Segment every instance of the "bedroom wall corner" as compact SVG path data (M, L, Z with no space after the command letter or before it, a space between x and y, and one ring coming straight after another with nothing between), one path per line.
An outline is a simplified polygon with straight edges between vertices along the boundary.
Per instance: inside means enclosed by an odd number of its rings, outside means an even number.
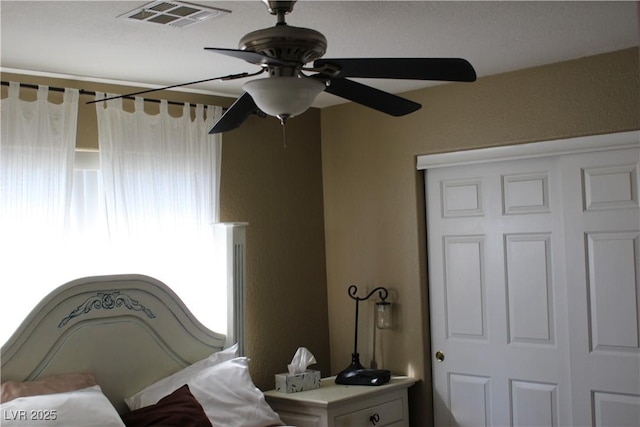
M330 361L327 307L321 153L320 144L320 110L312 109L286 122L286 140L281 126L276 119L251 117L247 125L226 134L223 139L223 157L221 199L221 221L240 221L249 223L247 231L247 355L251 357L251 372L257 385L264 390L274 388L274 373L287 372L287 366L298 347L307 347L314 355L318 363L310 368L320 370L324 377L330 374Z

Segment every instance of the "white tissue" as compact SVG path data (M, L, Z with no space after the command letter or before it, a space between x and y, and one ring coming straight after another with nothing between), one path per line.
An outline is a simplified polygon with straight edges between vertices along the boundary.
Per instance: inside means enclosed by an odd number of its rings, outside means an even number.
M288 370L290 375L302 373L306 371L308 366L317 363L315 358L311 352L307 348L303 347L299 347L293 357L290 364L288 364Z

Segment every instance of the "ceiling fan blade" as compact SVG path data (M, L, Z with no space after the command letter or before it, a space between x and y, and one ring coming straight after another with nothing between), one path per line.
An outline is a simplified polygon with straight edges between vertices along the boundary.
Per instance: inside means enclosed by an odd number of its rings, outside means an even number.
M239 127L250 115L258 110L258 108L250 95L246 92L234 102L214 125L209 132L209 134L215 134L233 130Z
M402 116L416 111L421 108L421 104L412 101L398 96L351 80L340 78L329 78L329 83L324 91L366 106L393 116ZM311 76L313 77L324 79L327 78L320 75Z
M181 87L217 80L230 80L248 77L257 75L263 72L264 70L252 74L245 72L237 74L232 74L224 76L220 76L201 80L167 86L139 91L122 95L118 95L89 101L85 104L90 104L107 101L120 98L131 99L135 96L160 91Z
M476 80L476 74L474 69L468 61L458 58L345 58L343 59L319 59L314 62L314 68L321 68L325 66L334 67L339 70L336 77L350 77L396 79L431 80L471 82Z
M247 50L230 49L224 48L206 47L203 49L216 53L225 55L244 60L251 63L259 65L288 65L289 63L281 60L264 55L260 53Z

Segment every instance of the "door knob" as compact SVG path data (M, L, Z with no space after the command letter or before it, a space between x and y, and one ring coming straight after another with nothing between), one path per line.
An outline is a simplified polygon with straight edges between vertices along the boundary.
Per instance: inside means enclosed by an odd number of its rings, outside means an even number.
M442 351L438 351L435 353L435 357L438 362L440 362L444 361L445 357L444 353Z

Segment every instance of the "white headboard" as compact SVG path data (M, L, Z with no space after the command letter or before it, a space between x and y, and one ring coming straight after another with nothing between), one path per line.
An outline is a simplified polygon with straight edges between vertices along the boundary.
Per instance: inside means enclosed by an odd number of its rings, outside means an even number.
M150 384L236 342L243 348L244 326L244 226L238 240L230 240L232 249L228 262L237 271L229 275L229 333L225 335L209 330L196 319L180 299L168 286L153 278L141 275L122 275L81 278L59 287L42 300L29 315L1 350L1 381L32 381L49 375L91 371L105 394L120 412L126 409L123 400ZM228 343L227 335L234 340Z

